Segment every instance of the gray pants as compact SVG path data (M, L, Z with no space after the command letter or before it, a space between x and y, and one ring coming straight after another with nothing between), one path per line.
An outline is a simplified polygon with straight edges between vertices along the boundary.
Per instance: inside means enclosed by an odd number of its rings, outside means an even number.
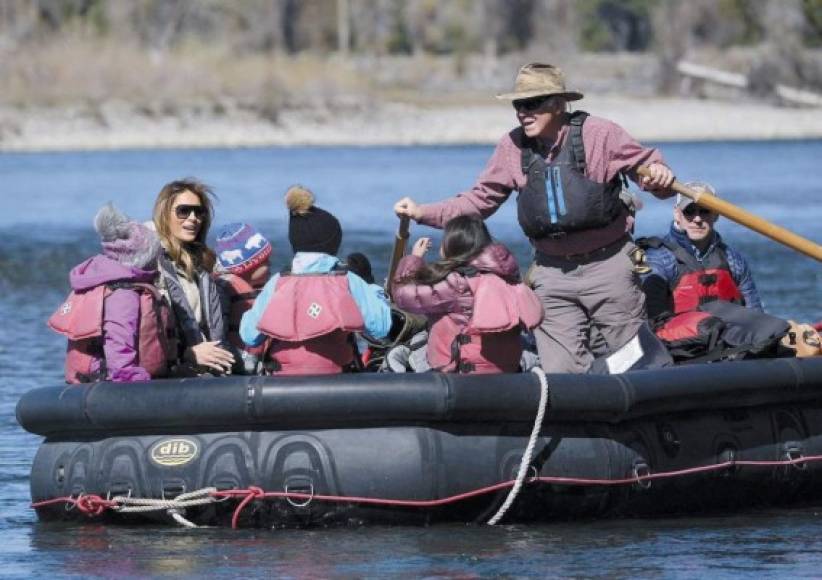
M632 241L627 240L586 256L572 257L539 256L529 272L528 279L543 305L545 315L541 324L534 332L542 367L546 372L565 373L585 373L594 359L591 342L592 327L609 352L620 348L636 335L645 318L645 297L639 285L639 279L629 255L635 246Z

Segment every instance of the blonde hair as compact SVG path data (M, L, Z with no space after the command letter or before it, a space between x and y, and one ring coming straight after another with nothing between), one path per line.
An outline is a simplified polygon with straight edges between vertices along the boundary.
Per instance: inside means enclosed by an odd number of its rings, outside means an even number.
M193 278L197 269L202 269L210 273L213 269L216 261L216 255L206 244L206 238L213 219L213 206L211 200L214 195L210 187L192 178L188 178L167 183L160 191L155 202L153 212L153 221L162 244L172 261L184 271L189 278ZM187 191L197 196L206 212L195 240L189 243L183 243L171 234L171 222L174 202L177 197Z

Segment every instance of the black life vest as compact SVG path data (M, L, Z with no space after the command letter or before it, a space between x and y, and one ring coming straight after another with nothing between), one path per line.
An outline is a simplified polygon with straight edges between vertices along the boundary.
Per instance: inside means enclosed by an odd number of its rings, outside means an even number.
M622 207L619 196L622 189L623 179L619 174L607 183L599 183L586 178L586 159L581 129L589 113L578 111L571 114L567 137L555 159L548 164L532 147L534 141L525 138L521 158L522 170L526 178L526 184L520 191L517 199L518 219L523 231L529 238L538 239L547 237L560 238L569 232L606 227L621 215Z

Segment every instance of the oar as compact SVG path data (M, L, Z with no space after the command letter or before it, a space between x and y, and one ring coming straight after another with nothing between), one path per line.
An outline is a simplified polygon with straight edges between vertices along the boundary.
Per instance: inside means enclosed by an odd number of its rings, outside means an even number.
M398 266L399 262L404 256L406 251L407 241L409 237L409 229L410 219L406 216L401 216L399 228L396 234L390 262L389 266L388 275L385 285L386 292L390 295L392 282Z
M822 246L816 243L757 216L712 194L692 189L677 181L673 182L671 189L691 199L699 205L768 237L788 247L822 262ZM649 170L645 166L637 168L637 173L641 176L650 176Z

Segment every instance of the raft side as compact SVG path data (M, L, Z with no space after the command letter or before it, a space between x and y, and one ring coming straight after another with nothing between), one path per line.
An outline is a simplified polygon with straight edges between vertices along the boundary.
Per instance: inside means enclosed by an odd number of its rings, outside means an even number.
M528 424L533 421L539 400L539 379L531 373L471 376L429 373L421 374L347 374L330 376L276 377L233 377L152 381L140 384L106 383L66 387L45 387L26 392L17 405L17 421L29 432L51 437L62 436L106 437L111 435L223 432L241 430L318 429L431 424L474 424L479 423ZM822 358L810 359L778 359L694 365L609 376L581 375L548 375L549 407L545 422L618 422L662 414L704 410L748 408L772 404L804 404L822 399Z

